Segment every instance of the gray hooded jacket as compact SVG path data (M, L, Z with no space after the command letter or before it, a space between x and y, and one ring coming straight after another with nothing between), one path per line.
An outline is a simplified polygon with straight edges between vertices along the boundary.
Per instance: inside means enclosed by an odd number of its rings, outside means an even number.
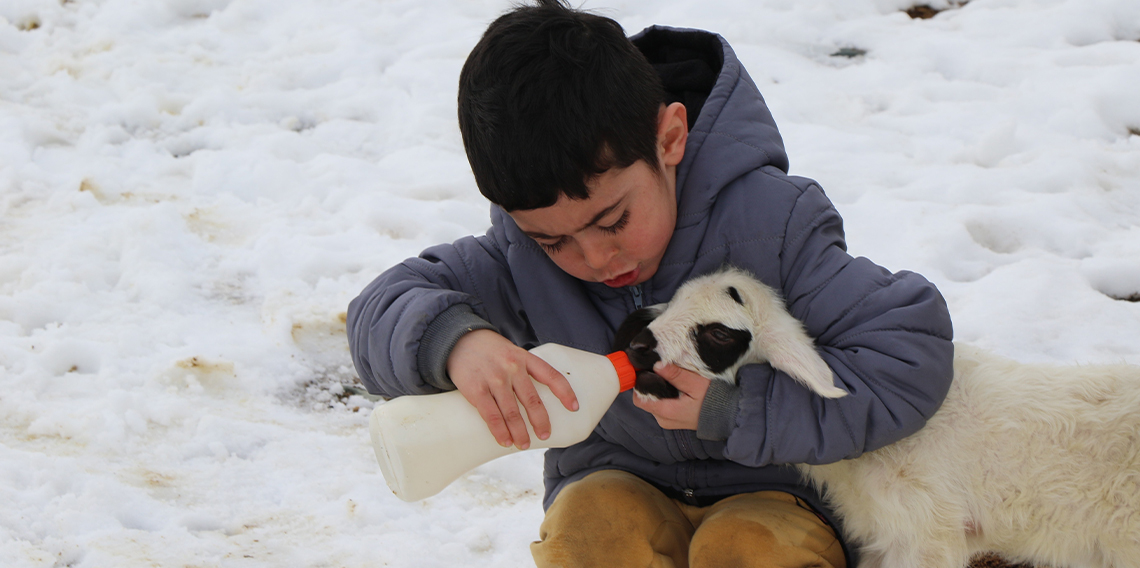
M692 129L677 174L678 220L658 272L641 286L621 289L580 281L561 271L498 207L492 207L492 226L486 235L435 246L381 274L348 307L348 336L355 366L370 392L391 396L432 393L454 388L445 372L446 357L460 336L475 328L493 328L523 348L553 342L599 353L607 352L619 323L638 306L666 302L686 279L731 265L743 268L782 293L791 313L802 321L849 397L822 399L767 364L742 367L736 388L723 384L711 390L702 407L700 432L661 429L651 415L633 406L630 392L621 395L586 442L545 452L546 507L565 484L606 468L632 472L675 497L701 506L733 493L778 489L800 496L836 525L833 512L788 463L831 463L885 446L920 429L941 404L952 377L952 327L945 302L935 287L917 273L891 273L866 259L847 255L840 216L815 181L787 175L788 160L778 131L760 93L724 39L708 32L651 27L632 39L659 71L671 96L687 105Z

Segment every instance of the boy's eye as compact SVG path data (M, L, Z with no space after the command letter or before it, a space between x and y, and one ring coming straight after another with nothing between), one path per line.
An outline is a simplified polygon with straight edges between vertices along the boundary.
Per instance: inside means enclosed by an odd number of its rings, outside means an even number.
M608 226L602 226L598 225L597 228L603 232L609 234L615 234L622 230L628 223L629 219L629 211L625 210L616 222ZM556 254L562 250L566 242L566 238L564 237L551 243L545 243L537 240L535 241L543 250L549 254Z
M561 239L552 243L546 243L535 241L549 254L555 254L559 252L563 247L566 239Z
M629 211L627 210L622 213L620 218L613 224L608 226L598 226L599 229L606 233L613 234L617 233L627 225L629 218Z

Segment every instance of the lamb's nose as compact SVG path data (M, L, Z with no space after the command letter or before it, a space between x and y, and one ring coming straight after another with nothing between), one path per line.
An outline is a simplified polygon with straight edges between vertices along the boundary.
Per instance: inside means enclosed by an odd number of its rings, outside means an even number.
M631 362L635 369L642 370L650 370L660 358L655 349L657 345L657 340L647 327L639 333L631 342L627 352Z
M656 349L657 341L651 330L647 328L645 328L638 333L630 343L630 348L637 351L643 351Z

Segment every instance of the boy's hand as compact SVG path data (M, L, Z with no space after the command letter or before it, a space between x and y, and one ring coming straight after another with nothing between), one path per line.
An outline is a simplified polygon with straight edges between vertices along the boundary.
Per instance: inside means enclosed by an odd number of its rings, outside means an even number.
M494 331L482 329L465 334L457 343L449 356L447 364L448 374L457 388L478 411L498 443L505 447L513 444L520 449L528 449L530 442L525 420L519 410L520 400L526 412L526 417L538 438L545 440L550 436L550 420L531 378L549 387L566 408L573 411L579 409L575 394L563 375L540 358L517 346Z
M633 399L634 405L652 414L662 428L673 430L684 429L697 431L701 408L710 383L709 379L685 369L672 365L665 365L658 362L652 370L679 390L679 397L670 399L650 400L634 395Z

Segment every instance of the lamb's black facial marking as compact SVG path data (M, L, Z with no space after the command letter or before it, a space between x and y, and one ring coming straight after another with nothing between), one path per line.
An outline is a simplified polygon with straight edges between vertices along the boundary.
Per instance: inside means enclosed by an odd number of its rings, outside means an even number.
M660 357L656 351L657 341L651 330L647 328L641 331L630 343L628 348L625 350L630 360L632 366L639 371L651 370L656 363L660 361Z
M743 307L744 303L738 291L735 287L730 287L726 290L731 298L740 305Z
M616 331L614 340L612 346L612 351L623 351L627 349L634 338L646 328L659 314L660 310L649 308L641 308L629 314Z
M720 323L712 323L704 325L698 325L693 331L694 340L696 344L698 354L711 373L719 373L732 366L748 349L752 336L749 331L730 328Z
M634 388L638 393L655 396L659 399L668 399L677 398L679 395L679 390L659 375L651 371L638 371L636 377L635 386Z
M642 394L655 396L660 399L678 398L679 390L652 371L653 365L661 359L656 351L657 339L647 327L659 314L660 310L649 308L642 308L630 314L616 332L613 347L613 351L625 351L637 372L634 390Z
M630 342L629 346L625 351L629 358L631 364L637 371L634 389L641 394L655 396L660 399L675 398L679 396L679 392L675 387L660 376L652 371L653 365L660 361L660 357L656 350L657 340L650 329L645 328Z

